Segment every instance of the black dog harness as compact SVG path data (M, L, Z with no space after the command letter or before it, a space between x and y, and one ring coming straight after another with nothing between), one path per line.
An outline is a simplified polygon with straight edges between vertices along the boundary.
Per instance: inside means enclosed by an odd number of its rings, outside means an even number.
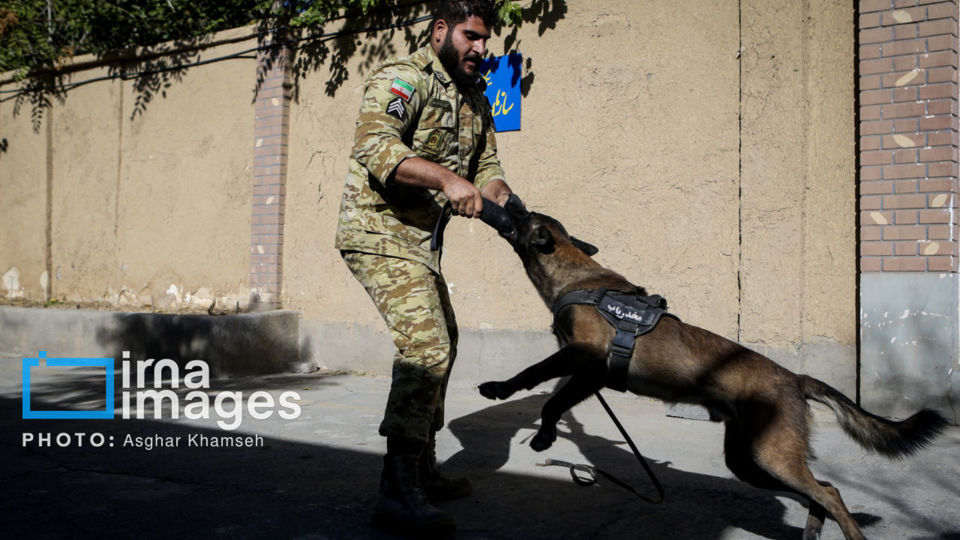
M562 295L555 304L553 310L555 331L560 313L566 307L575 304L592 305L617 331L608 348L607 363L609 377L608 386L615 390L623 392L627 391L627 381L628 369L635 344L636 338L653 330L664 315L677 317L667 312L667 301L659 295L645 296L634 293L600 290L575 290Z

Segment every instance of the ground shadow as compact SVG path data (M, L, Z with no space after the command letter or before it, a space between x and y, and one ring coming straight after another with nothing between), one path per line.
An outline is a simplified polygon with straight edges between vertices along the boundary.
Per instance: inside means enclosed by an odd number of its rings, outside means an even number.
M730 527L737 527L756 535L773 538L801 537L803 525L793 526L783 523L785 507L776 497L777 493L755 489L735 480L682 471L671 466L669 461L649 456L652 469L668 492L663 505L641 503L634 495L602 479L595 486L582 487L573 483L566 471L557 468L557 478L562 486L548 501L540 500L539 519L553 520L566 515L554 510L558 499L565 498L582 503L580 507L570 511L587 517L576 518L581 530L593 530L601 537L634 536L640 529L647 538L718 538ZM495 405L471 415L459 418L450 423L451 430L465 448L446 462L453 468L477 470L484 474L495 474L508 460L511 442L521 428L532 428L548 395L535 395ZM560 435L574 442L588 461L634 486L641 492L654 494L649 481L639 468L634 456L617 441L587 434L572 412L563 415L568 433ZM607 509L616 508L619 519L612 523L591 523L589 508ZM565 516L556 523L558 534L571 525ZM549 458L550 450L543 452Z
M5 509L0 526L16 535L37 538L132 536L147 538L196 537L282 538L303 537L348 538L391 538L368 524L382 462L379 453L334 446L320 431L303 426L286 434L284 423L260 424L251 419L235 432L170 420L21 421L19 400L10 385L0 400L0 459L4 460L2 502ZM474 480L475 496L441 505L458 517L458 538L534 538L575 537L720 538L736 526L748 533L772 538L799 537L800 527L783 523L785 505L771 492L754 489L734 480L678 470L660 456L649 456L669 495L662 506L642 504L626 492L606 483L584 489L572 483L564 471L558 469L556 479L502 471L517 431L531 426L547 396L535 395L497 404L450 421L450 430L464 448L445 461L447 469L466 474ZM635 485L645 486L631 455L617 441L587 434L574 415L565 416L567 435L590 461ZM349 379L318 375L281 375L274 377L215 381L210 391L315 388L349 383ZM105 446L23 445L23 433L77 436L77 432L104 434ZM190 446L190 441L232 436L252 437L255 433L270 434L252 447ZM136 440L181 438L178 447L136 447ZM61 382L34 390L53 399L74 390ZM348 413L327 426L361 420ZM38 399L34 408L56 407ZM102 389L102 379L84 383Z
M108 442L102 447L51 447L21 446L22 433L38 431L38 423L18 420L18 400L0 399L3 460L5 464L3 497L5 530L38 538L133 536L148 538L213 537L263 538L314 535L331 538L390 538L368 524L380 467L380 456L325 446L321 440L308 444L267 437L254 448L208 448L189 446L191 440L250 434L198 428L149 420L88 421L80 430L76 421L50 421L42 423L43 433L102 433ZM611 489L576 487L561 475L556 480L499 472L492 468L501 458L502 427L540 402L533 398L496 406L456 421L455 431L475 450L461 452L447 463L474 478L475 496L443 506L458 517L458 538L634 537L640 525L646 538L717 538L731 525L768 537L799 537L799 529L781 524L783 505L770 495L742 498L732 481L686 473L660 463L654 467L671 489L671 501L662 506L643 506ZM177 447L138 448L135 441L154 438L180 439ZM616 511L613 523L597 523L588 508L594 505ZM493 421L491 436L480 436L487 421Z
M170 538L178 537L285 538L312 534L335 538L380 537L368 524L368 511L379 468L379 456L265 437L261 446L249 448L190 447L191 436L202 445L203 438L249 434L197 428L146 420L72 421L27 422L18 419L18 400L0 399L3 471L3 529L13 537L52 538L100 538L105 537ZM48 433L103 433L107 442L103 447L51 447L21 446L22 433L41 430ZM180 439L180 447L147 449L124 445L128 436L133 441L156 437Z

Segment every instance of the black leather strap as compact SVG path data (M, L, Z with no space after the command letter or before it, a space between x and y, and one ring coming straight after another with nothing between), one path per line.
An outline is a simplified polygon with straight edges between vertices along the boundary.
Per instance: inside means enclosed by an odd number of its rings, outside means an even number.
M448 200L441 209L441 214L436 222L431 240L430 251L436 251L442 247L444 230L452 215L452 205Z
M553 310L554 322L558 319L560 313L566 306L577 304L597 306L606 293L604 290L575 290L567 293L560 297L554 305Z
M627 392L628 373L636 338L641 332L637 324L621 321L616 326L617 332L611 342L609 347L607 361L608 374L607 387L622 392Z

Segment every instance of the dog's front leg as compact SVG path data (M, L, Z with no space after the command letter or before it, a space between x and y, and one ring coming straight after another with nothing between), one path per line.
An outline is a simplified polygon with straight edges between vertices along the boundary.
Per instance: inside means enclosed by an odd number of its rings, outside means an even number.
M604 362L600 361L586 364L576 371L573 375L544 405L541 415L541 427L530 443L531 448L538 452L549 448L557 438L557 431L556 426L562 415L571 408L602 388L604 384L606 371Z
M592 350L588 347L576 344L569 344L545 359L524 370L515 376L505 381L493 381L484 383L479 386L480 394L489 399L505 399L522 389L530 390L539 384L551 379L570 375L590 361L597 359L597 352Z

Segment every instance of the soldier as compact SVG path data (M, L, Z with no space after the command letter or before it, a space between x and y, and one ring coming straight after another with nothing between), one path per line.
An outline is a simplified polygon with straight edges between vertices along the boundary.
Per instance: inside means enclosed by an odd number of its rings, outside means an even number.
M478 69L497 16L492 0L455 0L441 3L434 12L429 44L405 58L388 60L368 76L356 129L352 157L342 200L336 242L348 267L370 295L389 328L397 349L393 366L393 379L379 433L388 439L380 490L373 522L392 529L424 531L450 530L455 527L453 518L430 503L467 496L473 490L467 478L450 478L438 472L435 456L435 433L443 424L443 408L446 386L456 350L457 329L445 282L440 272L439 252L429 251L433 228L447 200L456 214L470 218L480 216L483 196L504 205L510 191L497 157L492 118Z

